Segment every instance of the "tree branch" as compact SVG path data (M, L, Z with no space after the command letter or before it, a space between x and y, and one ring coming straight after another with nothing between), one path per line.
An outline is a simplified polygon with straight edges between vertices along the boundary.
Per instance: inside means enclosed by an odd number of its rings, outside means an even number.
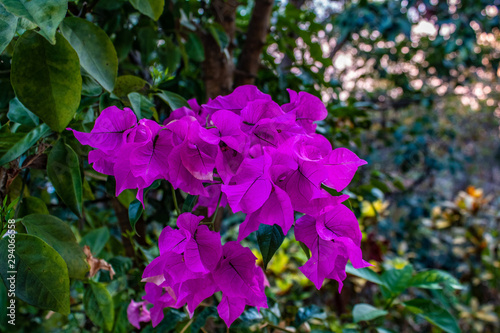
M245 42L238 63L238 69L235 73L235 86L238 86L248 84L254 84L260 64L260 56L263 48L266 42L266 38L268 34L271 15L274 1L270 0L256 0L255 4L249 24Z

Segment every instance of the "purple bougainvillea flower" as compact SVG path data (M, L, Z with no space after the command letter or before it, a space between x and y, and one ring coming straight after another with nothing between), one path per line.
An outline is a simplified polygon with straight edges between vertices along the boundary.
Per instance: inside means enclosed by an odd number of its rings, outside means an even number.
M328 177L325 181L325 185L333 188L338 191L342 191L351 181L359 166L367 164L367 162L359 158L356 154L345 148L337 148L331 152L324 163L325 166L328 173Z
M215 164L217 172L224 184L231 184L231 178L236 175L239 168L244 159L244 155L229 147L223 143L221 143L216 159Z
M313 122L325 119L328 113L325 106L319 98L306 92L300 92L298 93L292 90L288 89L287 90L290 96L290 103L282 105L282 109L286 112L294 113L297 123L301 125L307 132L314 133L317 125Z
M183 253L183 258L176 261L181 261L186 263L186 267L191 271L197 273L207 273L215 269L222 255L222 248L220 234L214 231L210 231L206 225L199 225L199 222L205 217L194 215L190 213L183 213L178 218L177 224L180 230L174 230L168 227L166 227L160 236L159 243L160 253L173 257L167 252L171 251L177 254ZM176 283L183 282L177 279ZM189 276L189 274L184 274L184 276ZM171 274L176 274L179 272L175 272Z
M175 120L178 120L186 116L190 116L194 117L198 120L199 120L196 113L191 109L186 107L182 107L172 111L169 116L169 117L164 120L163 124L166 125Z
M68 130L72 130L76 138L81 144L104 150L113 150L123 142L123 133L127 130L135 126L137 122L137 117L131 109L127 108L123 110L118 109L116 106L111 106L103 110L100 115L96 120L94 127L90 133L81 132L68 128Z
M345 263L342 268L342 263L348 259L352 262L354 268L363 268L371 265L362 259L362 254L358 244L354 244L360 240L359 230L359 226L355 227L352 224L351 216L345 212L344 208L338 207L331 210L332 213L321 217L319 224L314 216L306 215L296 221L295 230L295 236L297 240L303 242L311 251L311 257L304 266L300 267L301 272L313 282L318 290L322 286L324 279L331 277L339 279L345 276ZM343 225L349 224L348 229ZM341 226L335 226L336 222ZM318 226L321 231L318 233ZM353 236L356 239L349 238ZM322 238L324 235L326 239ZM343 259L336 259L339 257Z
M350 237L356 245L360 247L362 236L357 219L352 211L344 205L340 204L341 205L332 206L326 213L319 215L316 219L316 229L319 236L325 240L334 240L339 237Z
M165 288L157 285L153 283L146 283L145 289L146 293L142 298L149 303L153 304L153 307L149 310L152 323L152 326L155 327L162 321L164 316L163 311L164 307L174 307L176 302L175 296L171 288Z
M286 235L288 231L293 224L294 220L294 215L292 205L289 196L280 188L273 185L271 193L263 206L256 211L247 215L245 220L239 227L238 242L245 238L253 232L258 230L260 223L271 225L278 224Z
M175 189L180 188L184 191L192 195L198 195L207 196L208 194L205 187L203 185L203 181L196 178L190 173L182 163L181 154L182 146L178 146L173 148L169 156L168 164L169 166L168 173L169 177L168 178Z
M127 308L127 316L129 321L132 325L138 329L140 329L140 322L147 322L151 321L151 316L150 312L147 308L146 306L146 302L136 302L132 299L131 301Z
M220 96L213 100L202 106L203 109L207 110L207 112L212 113L218 110L227 110L232 111L239 114L244 107L251 101L262 99L263 100L272 100L271 96L268 95L259 91L257 87L250 85L244 85L236 88L231 94L224 96Z
M223 296L221 301L217 307L218 312L221 319L226 323L228 328L235 320L241 316L245 309L245 302L244 298Z
M241 111L241 116L243 121L243 125L250 126L256 125L263 119L270 119L278 117L284 115L284 112L278 104L271 100L261 99L248 102L245 107Z
M317 197L307 202L305 201L294 201L294 209L302 213L314 216L320 215L332 207L340 204L346 200L349 199L349 195L345 195L333 196L325 190L321 189L321 191L317 193Z
M220 234L214 231L210 231L206 225L202 225L197 227L191 238L187 243L184 258L190 270L194 272L198 272L207 273L213 270L217 265L222 254L222 250Z
M169 166L173 171L170 172L171 179L175 181L185 172L184 169L190 173L195 179L209 181L213 180L213 170L215 166L215 160L218 150L219 138L200 126L194 117L183 117L182 119L174 121L167 125L167 129L173 133L172 141L176 147L172 150L172 154L176 157L173 161L169 161ZM185 179L186 184L190 181Z
M221 210L227 205L227 196L221 192L221 184L213 184L206 187L207 193L208 191L208 196L199 196L196 204L193 209L195 210L200 207L207 207L207 216L212 216L215 212L218 202ZM222 193L222 196L219 204L219 198Z
M192 317L197 306L204 300L211 296L216 292L219 291L217 285L213 279L211 274L206 274L201 277L184 281L180 287L178 297L177 306L187 305L187 309L190 317Z
M170 136L155 122L142 119L138 127L139 128L144 128L144 131L148 131L148 140L143 144L139 145L132 150L130 155L131 163L130 163L132 172L135 177L141 177L145 183L150 184L156 180L167 178L168 160L170 153L173 148Z
M108 175L114 175L114 170L113 172L116 156L114 151L105 151L98 149L89 152L88 157L88 161L96 171Z
M176 229L178 230L172 229L169 225L162 230L158 242L158 244L160 255L167 253L171 251L180 254L182 254L185 250L188 237L190 234L184 230ZM197 221L201 221L202 217Z
M268 155L264 155L254 159L247 158L243 161L238 170L238 174L232 178L232 185L222 185L221 189L227 196L229 204L234 212L242 211L245 213L252 213L261 207L268 199L273 187L268 170L272 158Z
M206 207L208 216L213 215L218 207L229 205L233 212L242 212L248 215L239 228L238 242L258 229L260 224L279 225L286 234L293 224L295 211L307 214L297 220L295 230L296 239L303 242L311 250L312 256L300 269L319 289L326 278L339 281L339 293L346 275L345 268L349 259L356 269L370 265L362 259L361 234L356 217L348 208L341 204L349 196L330 194L332 188L339 192L348 186L359 166L367 163L345 148L332 149L331 143L323 136L315 133L316 122L325 119L327 111L320 99L308 93L289 91L290 102L280 106L254 86L241 86L228 96L220 96L201 106L194 99L188 101L189 106L173 110L162 126L151 120L144 119L138 122L131 109L106 108L97 119L91 133L72 132L81 143L97 148L89 153L89 161L96 171L116 177L116 196L126 189L137 189L137 198L143 203L144 190L158 179L168 180L174 188L199 197L195 209ZM191 317L199 303L217 292L222 291L222 299L217 308L222 319L229 326L242 314L246 306L268 307L264 289L269 285L261 268L255 264L255 255L237 242L228 242L222 246L220 233L210 230L207 225L201 224L203 217L184 212L177 219L177 229L165 226L159 238L159 255L144 270L143 279L146 283L144 301L153 306L148 310L143 302L130 304L127 312L130 322L139 329L140 323L150 318L154 327L163 319L163 310L167 307L179 308L186 306Z
M216 128L213 129L220 138L221 141L234 150L241 153L244 151L247 139L247 135L241 130L242 118L238 115L230 111L225 110L221 110L214 113L211 117L211 121Z
M131 151L129 145L125 145L115 153L120 157L119 163L115 163L113 169L113 173L115 177L116 181L116 196L119 196L120 193L126 189L145 188L152 184L147 184L142 177L138 177L133 174L130 164L131 164ZM140 199L142 203L142 198Z
M232 323L231 319L234 320L242 313L241 309L247 305L261 307L267 307L267 303L264 290L262 271L255 263L256 259L251 250L242 246L237 242L231 241L224 244L222 258L213 274L214 280L225 297L232 300L221 306L220 310L224 312L220 315L226 317L225 321L228 326Z

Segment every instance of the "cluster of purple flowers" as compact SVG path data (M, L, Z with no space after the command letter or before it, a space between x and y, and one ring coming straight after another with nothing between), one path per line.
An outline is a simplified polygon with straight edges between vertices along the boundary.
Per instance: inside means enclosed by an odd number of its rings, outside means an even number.
M166 179L177 189L199 197L197 205L207 207L209 216L213 214L218 206L229 206L233 212L243 212L247 216L239 228L239 242L258 229L260 224L279 225L286 234L294 223L294 212L306 214L296 221L294 236L311 250L311 258L300 269L319 289L326 277L339 281L339 292L345 275L345 266L349 258L356 269L370 265L363 260L360 248L361 234L356 217L343 203L348 195L332 196L321 186L327 186L340 192L350 183L358 167L366 163L346 148L333 149L327 138L315 133L316 121L323 120L328 113L320 99L305 92L289 91L290 102L280 106L254 86L241 86L230 95L217 97L201 107L193 100L189 101L191 108L183 107L172 112L162 125L147 119L138 120L132 110L113 107L103 110L90 134L73 131L79 142L97 148L89 153L89 160L95 170L116 177L116 195L127 189L138 189L137 198L142 202L144 189L158 179ZM154 327L163 319L163 308L186 306L191 315L202 300L222 290L222 299L218 307L219 314L228 326L244 311L245 306L268 307L264 290L267 282L261 268L255 265L255 256L238 242L221 244L220 234L200 223L203 218L185 212L178 217L178 230L166 227L159 238L160 255L146 269L143 276L146 282L145 301L154 305L149 311L142 303L131 303L129 310L130 321L136 326L150 316Z

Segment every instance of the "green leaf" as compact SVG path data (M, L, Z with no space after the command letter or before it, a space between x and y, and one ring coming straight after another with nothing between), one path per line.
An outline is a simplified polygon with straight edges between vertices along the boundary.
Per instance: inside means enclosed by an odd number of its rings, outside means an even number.
M78 56L71 46L60 34L56 34L57 44L52 45L34 31L27 31L17 41L12 60L11 82L17 97L21 103L40 118L55 131L59 132L65 129L73 117L80 103L82 84Z
M353 319L355 323L357 323L361 321L369 321L379 317L387 315L389 313L385 310L382 310L372 306L373 305L362 303L360 304L356 304L353 309Z
M64 143L64 142L61 138L52 149L48 157L47 166L47 170L48 176L57 193L62 200L77 216L81 216L82 211L83 191L82 177L81 176L78 156L70 146Z
M229 39L226 33L220 24L214 23L207 26L210 33L217 43L222 51L227 47L229 43Z
M70 294L68 272L66 264L61 256L43 240L33 235L21 234L15 234L15 263L7 261L8 253L8 248L10 237L5 237L0 240L0 258L4 258L0 263L0 273L6 286L10 284L8 278L14 277L16 286L16 297L38 308L50 310L66 315L70 314ZM13 271L18 273L8 273Z
M311 257L311 251L309 249L303 242L299 241L298 241L301 248L306 255L306 256L309 260Z
M385 285L385 282L381 279L379 275L370 269L368 268L355 269L352 265L351 263L347 263L346 268L346 273L359 277L379 285Z
M128 208L128 213L130 224L135 234L136 230L135 226L136 224L140 218L143 212L143 208L142 204L139 200L135 199L134 199Z
M131 75L118 76L116 83L113 93L120 98L124 98L130 93L139 91L145 87L147 83L146 81L139 77Z
M194 33L190 33L186 42L185 47L187 53L190 59L191 59L197 62L202 62L205 60L205 56L203 44L200 38Z
M56 31L60 23L64 18L68 9L68 0L0 0L0 3L3 4L6 10L15 15L26 19L40 27L40 34L46 38L51 44L56 44Z
M164 4L164 0L130 0L130 2L134 8L138 10L141 13L149 17L154 20L157 21L163 12Z
M257 232L257 240L263 259L264 264L264 268L267 269L267 266L270 261L283 242L285 238L284 234L281 227L276 224L272 226L264 224L260 224L259 228Z
M61 32L78 54L81 66L108 91L112 92L114 88L118 69L118 60L116 51L111 41L106 33L100 28L87 20L76 17L66 17L60 26Z
M136 92L132 92L127 95L132 107L132 109L138 118L138 119L149 118L154 115L153 114L152 108L154 108L154 104L146 97Z
M186 100L181 96L175 93L162 90L161 92L156 94L161 99L166 103L169 105L172 110L175 110L184 106L189 108L189 106Z
M46 124L42 124L27 133L0 133L0 165L7 163L17 158L27 151L30 148L42 137L47 133L50 132L50 128Z
M36 197L30 196L28 197L24 197L20 205L18 216L22 217L26 216L30 214L49 214L49 212L45 203L40 199Z
M107 331L111 331L113 327L115 313L114 312L114 307L113 300L109 292L103 284L89 281L89 284L85 291L83 301L86 314L94 324L105 329Z
M421 272L412 277L408 283L408 286L421 288L428 289L442 289L441 285L445 285L450 287L454 289L463 289L463 287L455 277L448 273L444 271L440 270L430 270Z
M54 216L39 214L33 214L27 216L22 219L22 223L26 228L28 234L36 236L43 240L55 250L59 253L66 263L68 268L69 278L84 279L89 269L85 254L78 244L74 235L67 223Z
M438 305L427 299L417 298L403 303L406 308L415 314L423 318L432 324L440 328L446 332L451 333L457 333L461 332L456 320L452 315L441 306Z
M188 195L183 204L182 208L182 212L192 212L193 208L197 202L198 196L192 195Z
M28 126L34 127L39 125L39 118L33 113L24 106L17 98L13 98L9 103L9 110L7 114L8 119L14 122Z
M181 60L181 52L178 46L174 44L171 37L167 37L169 38L165 38L165 44L158 49L158 55L160 63L164 66L164 68L168 69L168 74L172 74L179 68Z
M10 13L0 4L0 55L8 45L14 36L16 31L18 18L14 15Z
M81 240L80 245L88 245L91 251L94 256L98 256L108 241L110 237L109 229L106 227L102 227L97 229L92 230L85 235Z
M397 296L402 292L409 287L409 282L412 277L413 272L413 268L411 265L407 265L401 269L393 269L386 271L382 274L381 278L384 283L384 286L388 288L393 296Z

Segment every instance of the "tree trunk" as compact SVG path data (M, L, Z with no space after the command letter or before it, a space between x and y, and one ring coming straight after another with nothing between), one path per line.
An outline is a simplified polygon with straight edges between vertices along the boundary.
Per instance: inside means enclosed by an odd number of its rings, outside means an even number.
M211 34L207 32L203 36L203 40L205 55L205 60L203 64L206 93L206 98L214 98L220 95L227 95L233 90L233 79L234 71L233 56L234 42L236 27L236 9L238 5L238 1L234 0L213 0L211 3L211 9L214 13L215 21L221 25L228 36L229 42L226 53L221 49Z
M271 15L274 1L272 0L256 0L255 4L249 24L244 46L238 62L238 69L235 73L235 86L250 84L254 84L260 64L260 57L263 48L266 42L266 38L268 33Z

